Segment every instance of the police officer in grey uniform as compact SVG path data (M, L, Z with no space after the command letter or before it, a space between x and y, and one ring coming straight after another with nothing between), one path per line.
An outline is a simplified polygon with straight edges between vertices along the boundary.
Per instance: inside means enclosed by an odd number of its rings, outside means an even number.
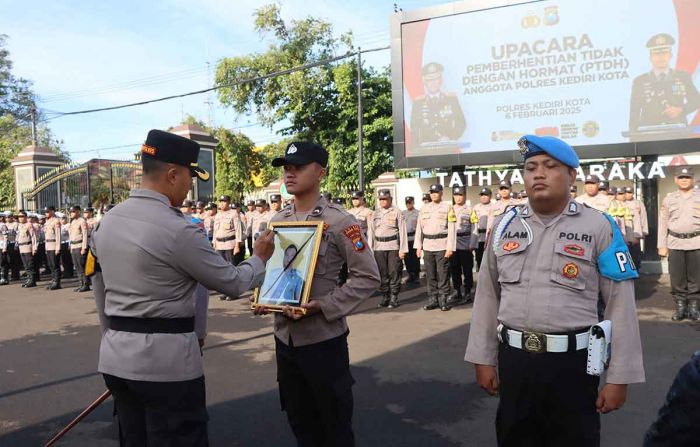
M300 447L350 447L355 445L352 423L353 403L352 386L354 382L349 366L347 316L379 286L379 273L372 252L368 247L357 220L342 207L331 203L319 195L320 183L325 173L329 154L318 144L306 142L292 142L285 151L285 156L273 160L273 166L284 166L284 180L287 191L295 196L293 204L274 216L272 222L323 221L324 227L308 303L303 304L307 314L300 314L287 307L280 313L275 314L274 331L276 349L277 373L282 408L287 414L288 421ZM337 276L344 261L348 265L349 278L345 284L337 286ZM256 308L255 313L266 313L264 308Z
M399 209L393 205L393 200L390 190L383 189L378 191L379 206L373 213L368 225L368 239L370 248L374 251L374 255L380 273L381 281L378 291L384 295L377 307L385 307L394 308L398 307L398 297L401 285L401 278L402 262L408 250L406 222L403 215Z
M406 223L408 247L408 251L404 260L405 267L408 273L407 283L412 283L418 281L420 274L420 262L416 254L416 250L414 246L415 235L419 212L414 206L415 199L411 196L407 196L405 199L406 209L402 212Z
M652 65L652 70L637 77L633 82L631 97L629 130L634 131L644 126L649 126L671 124L687 124L687 116L697 110L700 105L700 94L693 83L691 77L688 73L671 69L670 64L672 57L672 47L675 43L675 39L667 33L653 35L648 41L646 45L650 52L650 58Z
M526 135L518 142L525 159L524 179L530 204L509 210L497 220L490 234L479 277L465 360L475 364L477 383L491 395L500 394L496 425L498 446L599 446L600 415L620 408L626 399L627 384L645 381L641 345L635 302L633 278L638 277L623 238L609 216L570 199L569 188L575 181L580 159L567 143L556 138ZM598 391L599 376L588 373L589 328L599 322L597 301L600 294L605 302L605 319L611 322L611 357L605 385Z
M191 187L193 176L207 182L209 174L197 165L199 146L196 142L167 132L151 130L142 149L143 177L142 188L132 190L128 200L118 205L103 217L93 234L90 258L96 258L95 294L103 331L98 368L115 400L119 424L120 446L208 446L205 387L199 341L195 331L195 292L198 283L209 289L235 296L261 283L265 264L274 250L271 233L267 233L256 242L255 256L234 267L213 250L202 230L178 209Z
M687 166L680 166L675 173L675 182L678 189L664 198L659 212L658 239L658 252L660 256L668 258L671 292L676 302L676 309L671 320L680 321L687 317L694 321L700 320L700 191L693 189L694 170Z
M450 259L450 269L453 288L456 295L451 305L453 306L470 302L470 297L473 284L473 269L474 259L473 250L476 248L478 237L474 238L472 236L473 231L471 222L472 212L472 208L466 204L466 192L464 187L455 186L452 191L454 203L453 208L456 220L456 249L454 254Z

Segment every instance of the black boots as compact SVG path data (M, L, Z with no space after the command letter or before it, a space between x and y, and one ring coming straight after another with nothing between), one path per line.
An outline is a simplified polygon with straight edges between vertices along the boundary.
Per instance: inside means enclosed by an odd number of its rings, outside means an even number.
M452 306L448 303L449 299L448 296L440 296L439 299L440 310L443 311L447 311L451 310Z
M390 298L388 293L384 293L381 300L377 306L379 308L383 308L388 306L390 301Z
M688 310L687 305L687 299L676 299L676 309L672 316L672 321L680 321L686 318L687 310ZM696 309L697 307L697 301L696 303Z
M440 308L437 297L435 296L429 296L427 304L423 306L424 311L425 310L433 310L439 308Z
M91 290L88 282L84 276L81 276L79 286L74 289L74 292L84 292L89 291Z
M398 301L398 294L391 294L390 299L390 301L388 305L388 308L391 309L397 308L399 306Z
M35 274L33 271L29 271L28 273L27 271L27 280L22 285L22 287L27 288L37 287Z
M0 286L3 285L7 285L10 283L9 280L9 270L3 269L1 270L0 271Z
M692 321L700 321L700 311L699 304L698 300L688 300L687 317Z
M51 283L51 284L46 287L47 290L57 290L62 288L61 286L60 279L56 279L54 278Z

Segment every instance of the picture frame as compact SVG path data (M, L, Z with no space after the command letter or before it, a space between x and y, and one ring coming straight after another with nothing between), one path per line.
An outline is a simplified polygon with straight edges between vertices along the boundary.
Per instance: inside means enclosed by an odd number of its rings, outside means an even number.
M285 307L289 306L296 312L306 315L306 310L301 306L307 303L311 292L313 278L323 233L324 223L320 221L302 221L300 222L272 222L269 228L275 232L274 238L275 250L272 256L267 262L265 276L262 285L255 289L252 308L264 308L273 312L282 312Z

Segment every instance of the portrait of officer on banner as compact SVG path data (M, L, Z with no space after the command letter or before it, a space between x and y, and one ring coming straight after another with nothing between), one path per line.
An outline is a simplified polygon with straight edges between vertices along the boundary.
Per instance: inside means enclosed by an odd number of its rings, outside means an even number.
M700 94L695 86L689 73L671 68L671 62L673 55L672 49L676 41L671 35L664 33L653 35L646 43L649 53L652 70L634 78L631 95L629 126L629 132L623 132L623 136L628 136L631 141L650 140L687 137L692 132L692 128L688 125L688 116L696 111L700 106Z
M270 225L275 234L275 252L267 263L265 276L262 286L255 291L253 307L263 307L271 311L277 311L281 312L283 307L290 306L302 312L301 306L308 301L315 263L319 250L323 229L323 223L308 221L302 222L277 222Z
M416 98L413 103L411 115L411 146L413 150L424 151L429 149L432 154L437 149L461 147L467 145L460 140L467 127L463 111L456 94L452 92L443 91L443 77L444 67L440 63L431 62L422 67L422 77L425 94Z

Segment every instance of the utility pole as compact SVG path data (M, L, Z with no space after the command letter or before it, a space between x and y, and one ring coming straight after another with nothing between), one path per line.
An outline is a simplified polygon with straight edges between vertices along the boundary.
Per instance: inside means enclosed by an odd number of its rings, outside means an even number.
M32 103L31 109L32 133L32 142L33 146L37 147L38 145L37 124L37 117L35 104Z
M361 48L358 47L357 58L357 84L358 106L358 147L359 157L358 161L359 179L359 189L364 191L364 171L363 148L363 115L362 92L362 77L361 66L362 68Z

